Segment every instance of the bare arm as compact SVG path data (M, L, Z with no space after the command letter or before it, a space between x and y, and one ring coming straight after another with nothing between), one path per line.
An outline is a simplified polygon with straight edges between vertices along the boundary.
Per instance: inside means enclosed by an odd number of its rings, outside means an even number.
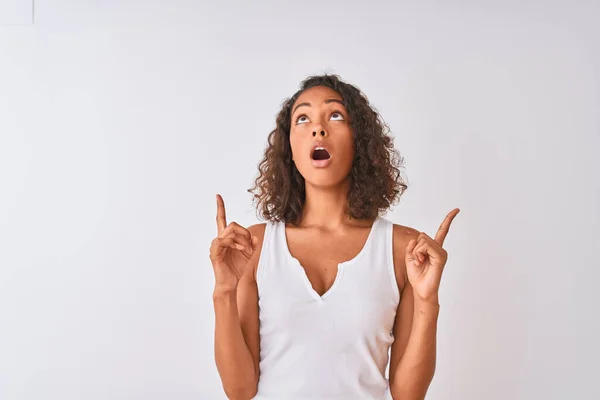
M394 225L394 264L399 288L403 286L401 299L397 312L394 333L399 340L392 345L392 351L390 371L390 384L392 396L396 400L417 400L424 399L435 372L436 360L436 340L439 309L438 293L443 270L448 256L447 251L442 247L452 222L461 209L455 208L446 217L441 224L434 238L410 228Z
M259 350L258 329L258 318L256 284L252 277L252 270L240 280L237 292L215 290L213 297L215 312L215 358L218 371L226 394L232 400L251 399L256 394L259 374L258 365Z
M390 389L394 400L411 400L424 399L435 372L436 358L436 347L437 321L439 310L439 304L427 304L415 301L411 286L407 283L402 293L402 298L397 315L393 334L399 339L393 343L390 365Z
M435 372L437 321L439 305L435 304L425 304L415 301L412 288L406 277L406 272L404 263L406 242L415 238L418 232L409 228L396 225L394 229L394 261L398 285L401 292L401 298L398 308L394 328L395 341L392 346L390 364L390 390L394 400L411 400L424 399Z
M256 395L259 376L259 339L258 294L255 276L255 270L261 251L264 232L264 224L255 225L247 229L240 226L234 222L226 225L225 210L222 199L218 196L217 203L218 207L217 220L219 234L211 245L211 258L215 272L215 288L213 294L215 317L215 340L214 345L216 365L227 397L233 400L248 400Z

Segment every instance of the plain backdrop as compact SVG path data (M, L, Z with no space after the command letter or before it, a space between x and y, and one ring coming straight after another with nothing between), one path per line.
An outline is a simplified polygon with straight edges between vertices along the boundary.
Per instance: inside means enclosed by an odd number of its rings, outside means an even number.
M301 80L310 74L335 73L362 89L389 125L398 150L405 158L409 190L385 217L433 235L448 211L461 207L445 244L449 257L441 287L437 371L427 398L432 400L599 399L599 294L600 116L600 4L592 1L337 1L171 2L38 0L33 22L0 25L0 400L225 399L213 359L213 274L207 251L215 232L215 192L224 195L229 219L247 226L258 222L249 192L281 102L296 91Z

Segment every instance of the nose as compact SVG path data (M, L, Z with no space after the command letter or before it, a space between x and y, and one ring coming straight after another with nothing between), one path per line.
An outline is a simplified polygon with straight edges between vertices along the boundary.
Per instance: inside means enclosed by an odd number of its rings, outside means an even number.
M319 132L321 136L325 136L325 132L324 130L320 130L320 132ZM317 135L317 131L313 131L313 133L312 133L314 137Z

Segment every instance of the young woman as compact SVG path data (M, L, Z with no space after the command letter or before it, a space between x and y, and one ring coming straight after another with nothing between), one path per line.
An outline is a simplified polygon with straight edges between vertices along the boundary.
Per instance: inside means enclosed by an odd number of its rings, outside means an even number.
M439 283L448 256L442 245L458 208L449 213L433 238L412 228L392 223L381 216L401 195L407 187L400 175L402 159L394 148L386 126L358 88L342 81L335 75L307 77L297 93L285 101L276 121L276 128L270 133L264 158L259 165L259 175L252 189L261 217L268 222L245 228L234 222L227 223L223 199L217 194L217 218L218 236L211 242L210 257L215 274L214 305L216 318L215 337L215 359L225 392L230 399L269 399L284 400L307 399L384 399L390 391L393 399L407 400L424 398L435 371ZM389 381L384 375L389 360Z

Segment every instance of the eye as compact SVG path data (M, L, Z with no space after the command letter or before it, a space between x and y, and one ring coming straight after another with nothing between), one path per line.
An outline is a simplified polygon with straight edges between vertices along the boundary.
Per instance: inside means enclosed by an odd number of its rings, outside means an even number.
M330 118L336 120L343 120L345 119L342 113L337 111L336 111L332 113Z
M307 116L303 114L303 115L298 116L296 119L296 124L302 124L308 122L308 120Z

